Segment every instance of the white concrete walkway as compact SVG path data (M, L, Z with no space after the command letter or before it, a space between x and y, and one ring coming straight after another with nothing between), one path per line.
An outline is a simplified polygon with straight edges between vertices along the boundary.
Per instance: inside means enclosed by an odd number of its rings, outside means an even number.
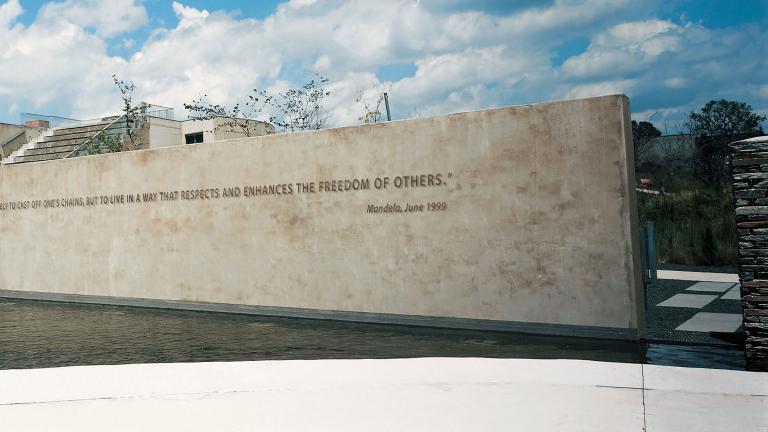
M661 270L657 270L657 277L660 279L669 279L676 280L697 281L722 282L738 283L739 279L738 274L722 273L697 272L685 271Z
M480 359L429 359L279 361L67 367L69 368L0 371L0 431L249 431L253 430L298 431L344 430L357 431L644 431L768 431L768 374L731 371L564 360Z

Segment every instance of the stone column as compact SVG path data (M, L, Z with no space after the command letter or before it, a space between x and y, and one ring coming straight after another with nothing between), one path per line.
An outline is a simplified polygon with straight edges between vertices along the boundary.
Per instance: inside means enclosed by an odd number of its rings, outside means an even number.
M746 337L745 352L748 370L768 371L768 136L762 136L732 143L732 169L734 185L735 208L739 254L739 273L741 285L741 299L743 311L743 325Z

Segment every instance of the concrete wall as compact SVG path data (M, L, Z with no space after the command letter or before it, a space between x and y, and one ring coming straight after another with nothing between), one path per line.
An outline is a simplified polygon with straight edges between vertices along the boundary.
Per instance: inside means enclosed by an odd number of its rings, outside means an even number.
M274 311L316 311L319 316L369 319L417 316L426 324L510 323L510 328L558 332L560 324L605 335L636 337L642 327L643 305L637 249L637 231L628 102L624 95L505 108L372 125L242 139L204 146L181 146L0 168L0 263L0 290L153 299L262 307Z
M16 135L8 137L4 139L0 139L0 159L4 159L19 148L28 141L27 138L26 133L20 133L23 131L19 131Z
M46 129L40 128L0 123L0 160L7 157L23 145L33 140L42 134ZM24 134L20 134L23 130Z
M178 121L165 119L157 117L148 117L149 125L149 142L150 148L157 148L162 147L175 146L183 143L184 137L182 133L181 126L182 123Z
M24 127L20 125L9 124L5 123L0 123L0 143L1 143L13 137L22 131Z
M184 142L184 136L193 133L203 132L204 143L211 143L226 140L242 138L247 137L244 133L239 131L238 127L229 126L227 118L216 117L218 118L203 120L189 120L182 122L182 145ZM261 136L275 133L275 127L269 123L255 120L244 120L243 123L249 130L252 136Z
M205 143L210 143L214 142L215 125L213 119L208 119L206 120L187 120L182 122L182 135L180 144L184 144L185 135L195 133L202 132L203 134Z
M0 159L6 158L10 154L26 142L26 135L18 135L24 130L24 126L2 123L0 123Z
M213 119L215 127L214 134L214 142L224 140L242 138L247 136L236 127L234 127L227 124L232 122L226 118L217 118ZM247 120L242 122L243 127L245 127L249 130L250 136L261 136L275 133L275 127L269 123L255 120Z

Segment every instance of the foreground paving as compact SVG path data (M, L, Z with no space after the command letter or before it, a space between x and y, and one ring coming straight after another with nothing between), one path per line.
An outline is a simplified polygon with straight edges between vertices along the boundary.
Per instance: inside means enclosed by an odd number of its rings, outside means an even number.
M179 430L192 431L277 430L421 430L628 431L768 431L768 374L735 371L569 360L426 358L422 359L280 361L94 366L20 370L0 370L0 417L4 430L47 431L107 431Z
M657 275L659 279L683 280L694 281L725 282L735 283L739 282L738 274L732 273L714 273L708 272L688 271L666 270L658 270Z

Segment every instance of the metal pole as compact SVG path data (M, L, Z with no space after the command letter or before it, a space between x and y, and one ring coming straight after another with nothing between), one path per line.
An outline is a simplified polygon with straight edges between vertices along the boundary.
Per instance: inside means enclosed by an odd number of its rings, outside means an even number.
M657 270L656 247L654 227L654 222L648 222L647 227L648 251L648 262L650 274L650 278L653 282L657 280Z
M388 95L385 91L384 96L385 105L387 116L387 120L390 121L391 121L390 107L389 106Z
M640 246L641 260L642 278L645 285L649 282L648 255L647 240L646 231L644 227L640 227L639 231L640 233Z

